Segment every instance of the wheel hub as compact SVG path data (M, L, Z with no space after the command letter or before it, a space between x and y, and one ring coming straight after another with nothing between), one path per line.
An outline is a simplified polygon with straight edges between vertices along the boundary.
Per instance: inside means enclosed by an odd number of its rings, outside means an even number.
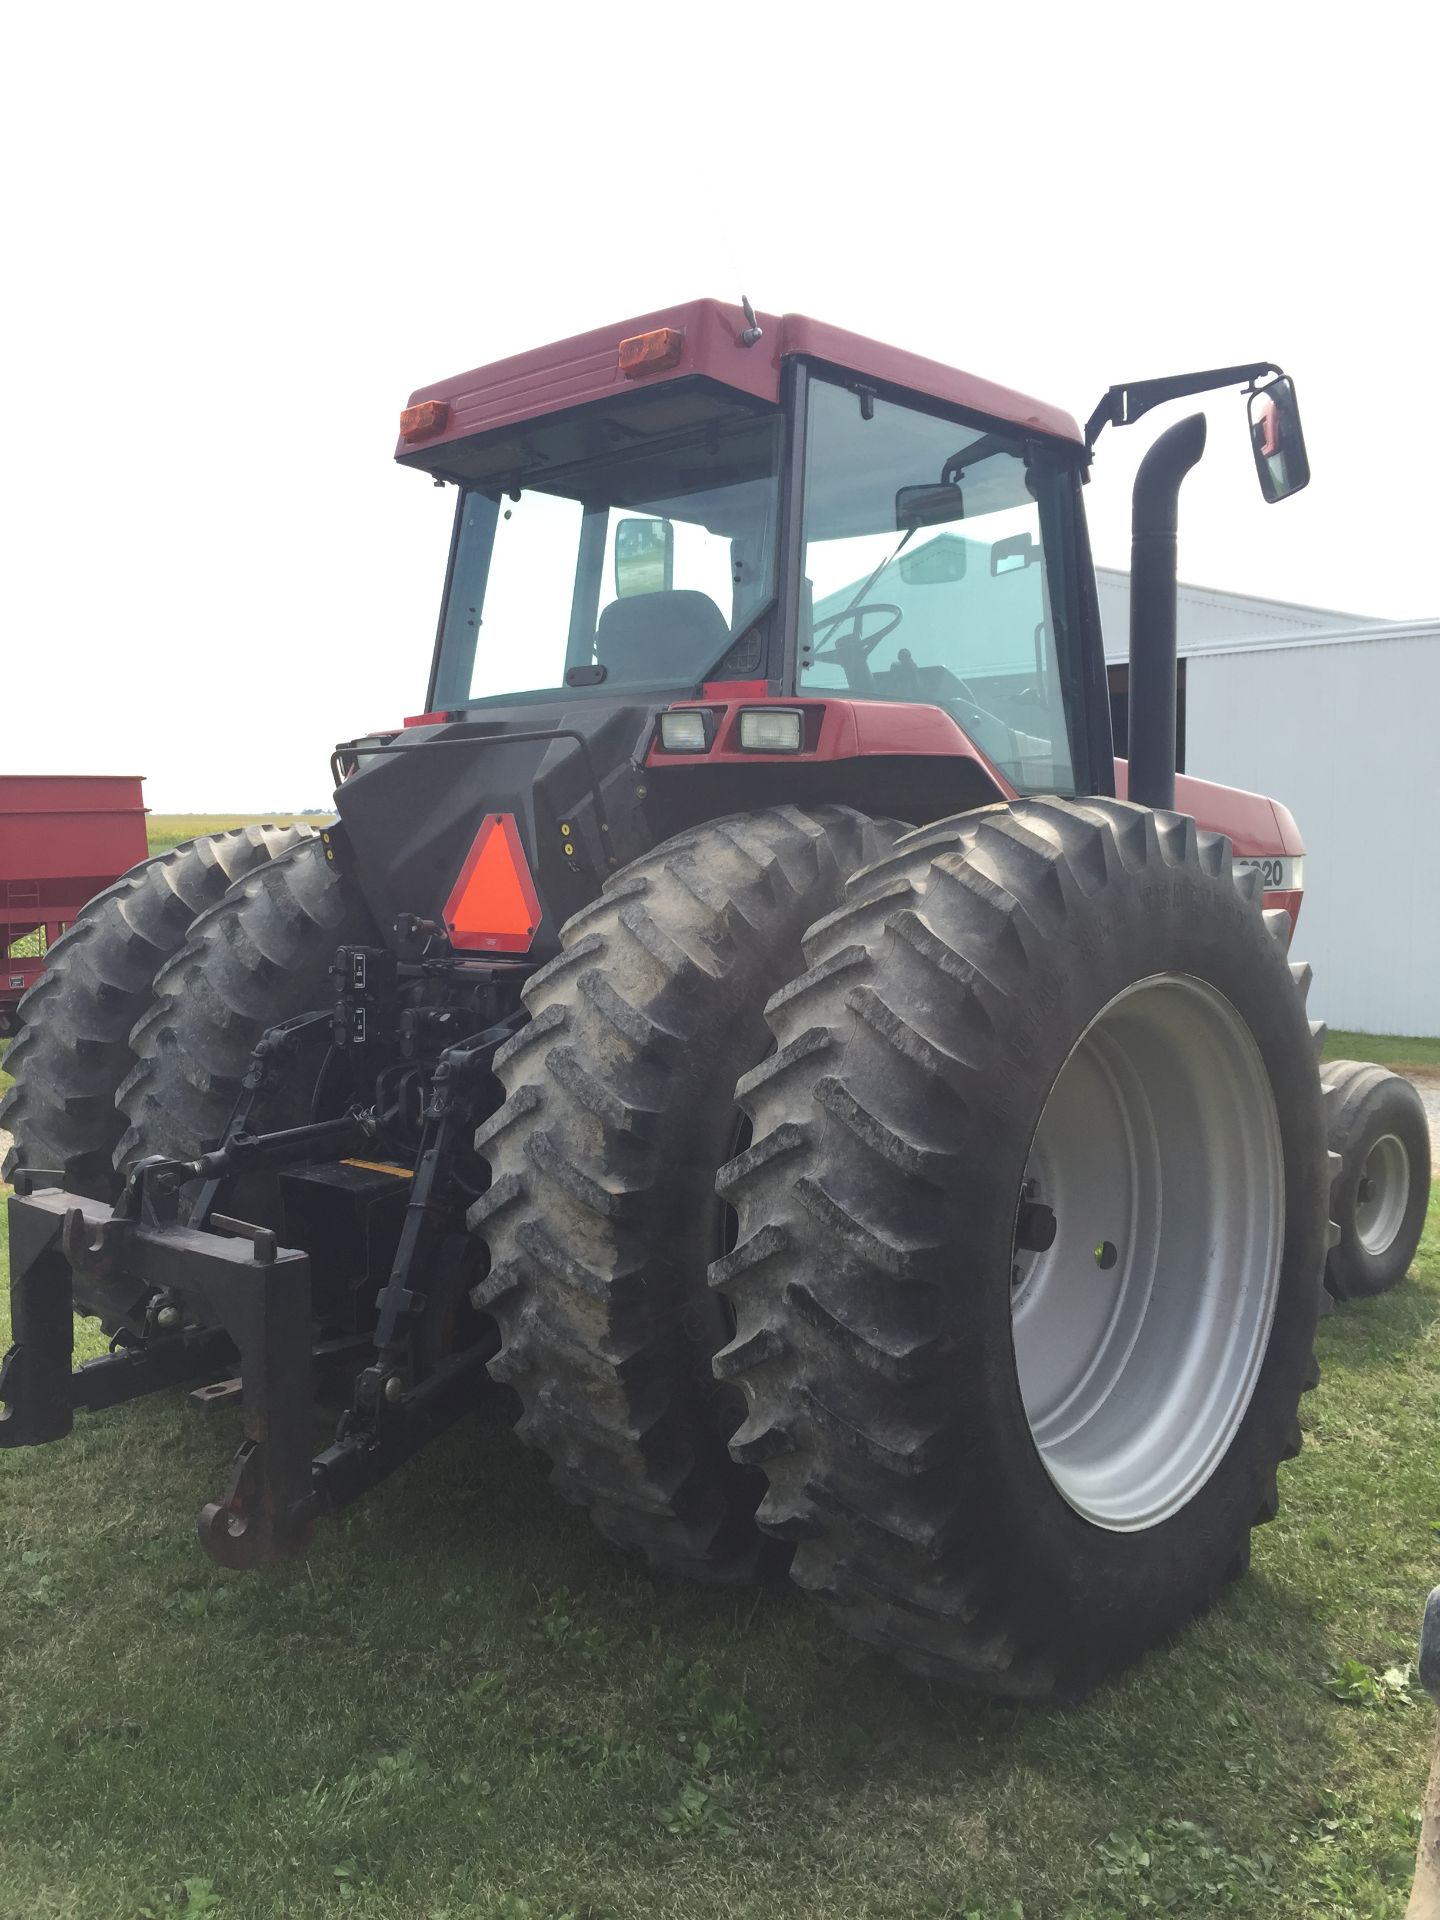
M1156 1525L1189 1501L1222 1460L1249 1403L1274 1317L1285 1218L1280 1123L1256 1043L1233 1006L1216 990L1190 976L1168 975L1141 981L1111 1001L1093 1021L1056 1077L1033 1141L1017 1215L1011 1298L1016 1366L1027 1418L1046 1471L1071 1507L1098 1526L1130 1532Z
M1405 1219L1410 1191L1410 1164L1408 1150L1395 1134L1386 1134L1377 1140L1368 1153L1357 1187L1355 1214L1356 1237L1364 1251L1373 1257L1383 1255L1393 1243Z

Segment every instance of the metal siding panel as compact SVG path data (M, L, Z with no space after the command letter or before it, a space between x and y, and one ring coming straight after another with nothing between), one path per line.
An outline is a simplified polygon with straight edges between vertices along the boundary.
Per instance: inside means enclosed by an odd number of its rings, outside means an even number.
M1311 1013L1335 1026L1371 1032L1440 1035L1440 839L1434 831L1435 788L1434 714L1440 710L1440 630L1426 635L1191 656L1187 669L1187 765L1195 775L1269 793L1293 810L1306 844L1306 886L1295 950L1316 968Z

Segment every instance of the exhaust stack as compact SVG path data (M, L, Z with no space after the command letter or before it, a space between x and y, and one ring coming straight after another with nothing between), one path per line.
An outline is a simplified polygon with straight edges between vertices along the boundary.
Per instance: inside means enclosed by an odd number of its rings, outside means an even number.
M1203 455L1206 439L1206 416L1195 413L1168 429L1147 452L1138 470L1133 491L1129 679L1129 798L1151 808L1173 808L1175 800L1177 676L1177 525L1179 489L1185 477Z

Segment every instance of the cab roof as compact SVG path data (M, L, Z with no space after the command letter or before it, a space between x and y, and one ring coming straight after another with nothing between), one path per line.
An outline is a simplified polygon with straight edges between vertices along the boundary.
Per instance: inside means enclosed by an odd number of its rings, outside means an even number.
M399 440L396 460L429 469L445 467L435 454L447 444L597 401L615 399L664 382L700 376L763 402L779 402L782 361L799 355L858 377L906 389L943 403L1079 446L1085 444L1078 425L1068 412L985 379L798 314L757 316L763 337L749 348L741 340L749 322L740 307L707 298L669 307L539 348L417 389L410 397L411 409L430 401L421 430ZM682 337L669 343L668 363L626 375L619 365L620 341L665 329Z

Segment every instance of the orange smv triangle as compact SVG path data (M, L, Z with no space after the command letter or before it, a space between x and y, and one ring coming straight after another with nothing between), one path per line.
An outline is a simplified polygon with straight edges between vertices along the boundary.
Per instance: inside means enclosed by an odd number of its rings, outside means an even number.
M513 814L486 815L443 912L453 946L467 950L524 954L530 948L541 917L540 905Z

